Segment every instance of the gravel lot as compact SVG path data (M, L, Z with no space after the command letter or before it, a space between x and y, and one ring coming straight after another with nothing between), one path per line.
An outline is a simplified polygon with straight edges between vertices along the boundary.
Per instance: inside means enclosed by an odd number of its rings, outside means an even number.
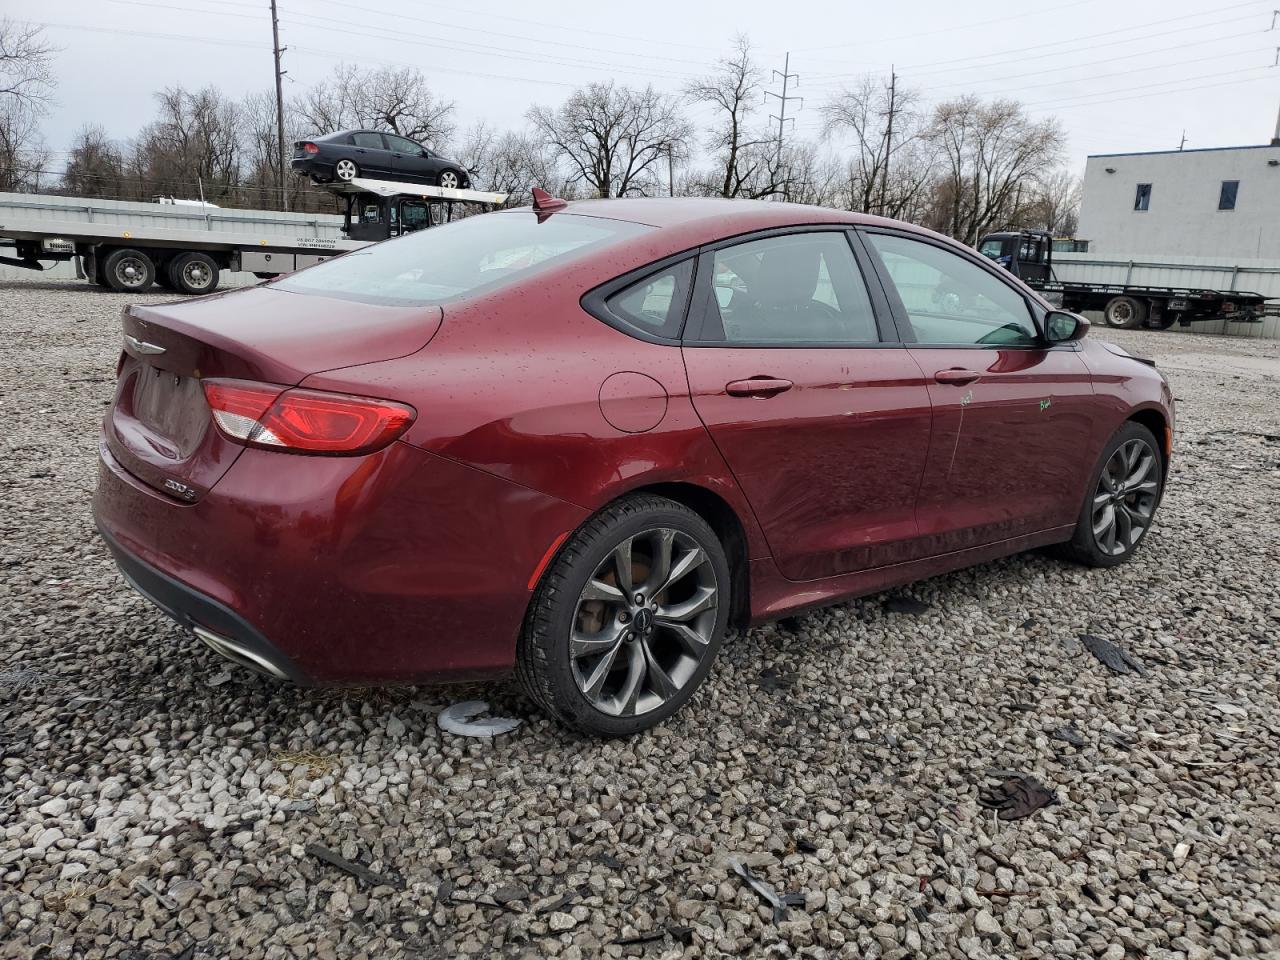
M1278 955L1280 945L1280 343L1149 332L1099 333L1160 361L1181 400L1178 460L1156 528L1135 562L1111 572L1088 571L1036 553L978 567L896 592L928 603L923 614L889 612L881 595L729 639L708 685L673 723L628 742L595 743L571 736L534 713L513 685L335 693L293 690L228 667L126 588L94 534L89 512L99 420L111 391L123 297L71 282L0 282L4 432L0 628L0 957L156 958L675 956L1187 958ZM1035 775L1061 800L1018 823L998 822L976 802L992 768ZM443 705L478 694L525 725L491 743L441 733L434 719ZM804 894L782 922L726 866L735 854L780 892ZM1080 646L1082 632L1118 642L1146 666L1146 674L1114 675ZM377 874L362 881L308 852L317 843ZM1080 733L1080 747L1053 736L1063 726Z

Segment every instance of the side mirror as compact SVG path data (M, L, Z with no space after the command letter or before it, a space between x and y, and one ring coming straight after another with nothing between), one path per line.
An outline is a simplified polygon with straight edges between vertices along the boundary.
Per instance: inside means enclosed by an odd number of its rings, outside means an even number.
M1090 322L1082 316L1064 310L1051 310L1046 314L1044 326L1046 339L1050 344L1077 341L1086 336L1090 328Z

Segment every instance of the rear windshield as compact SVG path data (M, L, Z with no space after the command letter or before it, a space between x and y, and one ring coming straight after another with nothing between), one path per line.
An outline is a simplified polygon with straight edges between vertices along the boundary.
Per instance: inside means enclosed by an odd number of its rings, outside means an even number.
M275 281L274 289L390 305L440 303L519 280L546 268L565 263L601 247L654 229L641 224L560 213L541 221L528 210L513 210L473 216L360 249Z

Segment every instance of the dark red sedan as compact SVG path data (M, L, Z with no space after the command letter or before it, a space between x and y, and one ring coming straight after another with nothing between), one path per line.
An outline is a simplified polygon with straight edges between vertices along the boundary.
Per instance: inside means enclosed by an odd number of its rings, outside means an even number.
M1150 529L1168 470L1175 421L1169 385L1149 363L1084 337L1088 323L1049 304L973 251L915 226L826 209L745 201L628 199L579 202L485 214L367 248L249 290L126 310L117 390L103 429L95 518L127 579L219 653L276 677L306 684L444 681L517 673L534 701L563 721L598 735L628 734L659 722L681 706L705 678L728 624L760 622L1049 543L1096 567L1126 561Z

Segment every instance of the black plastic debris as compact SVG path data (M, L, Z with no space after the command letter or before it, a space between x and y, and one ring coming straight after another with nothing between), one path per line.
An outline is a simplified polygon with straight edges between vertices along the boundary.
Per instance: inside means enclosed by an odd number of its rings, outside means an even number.
M771 667L767 667L759 674L758 686L761 691L773 692L789 688L794 680L795 674L791 672L782 673Z
M542 915L560 911L565 907L571 905L582 897L581 889L571 889L563 893L554 900L537 908L536 913Z
M610 942L614 945L625 946L643 945L664 940L668 937L668 931L664 929L657 930L629 937L619 937Z
M820 848L811 840L805 837L794 837L794 845L797 852L808 854L816 854Z
M324 861L348 873L361 882L373 886L385 885L399 888L399 882L376 872L360 864L348 860L337 853L319 844L313 843L306 846L306 852L310 855Z
M885 601L883 605L885 610L890 613L913 615L920 615L930 610L930 604L908 596L892 596Z
M1051 734L1052 739L1062 740L1075 747L1082 747L1085 743L1084 737L1072 726L1063 726L1055 729Z
M1015 779L1004 780L999 786L982 791L977 799L983 807L996 810L999 819L1007 821L1025 818L1041 808L1058 802L1057 795L1032 777L1022 776Z
M745 864L736 858L730 858L729 864L735 873L750 886L757 895L773 908L773 922L778 923L785 921L788 907L804 906L805 895L796 893L779 895L771 885L755 876Z
M1128 751L1134 746L1135 741L1123 734L1113 731L1105 731L1103 735L1115 745L1121 749Z
M1146 671L1140 662L1129 652L1105 639L1082 633L1079 638L1084 647L1100 662L1113 672L1119 674L1136 673L1144 676Z
M1020 629L1025 630L1029 630L1037 626L1038 622L1035 618L1029 618L1020 623Z

